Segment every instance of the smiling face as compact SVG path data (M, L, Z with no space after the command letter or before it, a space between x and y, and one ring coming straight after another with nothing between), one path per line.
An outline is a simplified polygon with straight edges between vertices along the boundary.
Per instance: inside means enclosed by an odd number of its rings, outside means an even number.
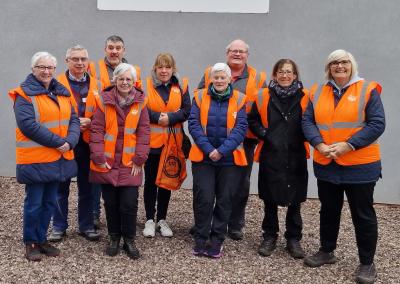
M248 52L246 44L241 40L236 40L231 43L231 44L226 54L227 58L227 63L232 69L232 67L239 68L243 68L247 62L248 56Z
M56 68L55 63L52 59L43 57L45 58L40 58L32 69L32 73L36 78L39 81L47 88L49 87L51 81L54 76L55 70Z
M211 83L212 83L215 90L220 93L224 92L227 88L231 80L231 78L223 71L216 71L218 72L214 72L211 76Z
M297 77L297 74L295 74L294 69L292 64L288 63L284 63L281 67L282 68L279 68L274 76L274 78L280 86L285 88L290 86Z
M331 62L330 61L329 67L329 71L333 79L339 86L343 86L347 84L350 80L352 75L352 65L350 60L348 56L347 56Z
M121 63L125 52L125 48L123 43L119 41L118 42L108 41L107 42L105 49L105 53L107 60L111 65L111 66L115 68L119 63Z
M156 78L159 80L164 84L169 82L172 76L173 72L173 68L170 66L164 64L160 66L157 66L155 69Z
M128 94L133 89L134 83L134 79L132 76L131 72L128 70L123 73L119 75L116 79L116 86L118 91L120 95L124 96Z
M83 77L88 67L88 53L87 51L83 49L84 50L72 50L69 55L66 59L66 63L69 71L75 78L80 79Z

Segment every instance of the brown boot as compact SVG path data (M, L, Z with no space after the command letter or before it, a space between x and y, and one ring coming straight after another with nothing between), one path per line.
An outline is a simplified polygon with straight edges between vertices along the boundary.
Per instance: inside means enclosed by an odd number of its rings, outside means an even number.
M51 257L56 257L60 255L60 250L57 248L51 245L47 242L44 243L39 245L41 253Z
M26 247L26 252L25 257L30 261L41 261L43 257L43 254L41 254L39 244L33 243L31 244L27 244Z

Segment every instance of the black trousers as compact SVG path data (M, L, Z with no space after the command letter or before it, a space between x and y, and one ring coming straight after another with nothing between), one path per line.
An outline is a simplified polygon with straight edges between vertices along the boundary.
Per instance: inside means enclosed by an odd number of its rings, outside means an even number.
M145 182L143 195L144 197L144 202L147 220L154 219L156 211L157 213L157 221L166 219L169 202L170 201L171 191L163 188L159 188L155 183L157 175L160 158L160 154L150 154L145 164L144 171L145 169ZM157 203L157 212L156 209L156 201Z
M120 236L133 239L136 234L136 229L138 205L138 186L115 187L109 184L102 184L102 193L106 215L107 225L109 235Z
M241 170L239 166L216 166L206 163L201 162L192 164L193 182L193 200L195 227L195 239L201 240L205 240L209 239L214 242L223 242L225 238L229 218L231 213L233 197L237 189Z
M363 264L370 264L373 262L376 249L378 234L377 219L375 211L373 207L373 193L376 182L360 184L345 184L337 185L326 181L318 180L318 193L321 204L320 217L320 234L321 250L330 252L336 249L337 241L340 225L341 212L343 205L344 193L346 193L347 198L355 231L360 263Z
M286 230L284 235L287 240L292 239L301 240L302 236L302 219L300 211L301 209L301 203L296 204L292 204L287 208L286 219ZM263 235L264 239L271 238L277 238L279 231L278 209L278 205L274 203L269 203L264 200L264 218L262 224Z
M254 151L257 144L257 140L253 139L245 139L243 143L245 153L248 164L246 167L241 167L241 178L239 182L239 187L234 197L232 203L232 212L229 221L228 227L230 231L240 231L245 225L245 211L247 203L249 197L250 185L250 180L252 169L254 157Z

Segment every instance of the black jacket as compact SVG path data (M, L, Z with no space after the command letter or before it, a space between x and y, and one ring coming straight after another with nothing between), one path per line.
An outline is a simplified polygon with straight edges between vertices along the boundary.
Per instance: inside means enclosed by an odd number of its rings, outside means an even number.
M303 134L301 125L302 113L300 102L305 93L300 89L292 96L285 98L278 98L272 89L269 90L270 98L267 109L268 121L268 129L264 128L256 104L253 104L252 109L248 116L249 127L257 137L265 142L260 154L259 179L258 185L259 197L263 200L283 206L299 203L305 201L307 196L307 189L308 177L306 155L306 151L304 147L305 138Z

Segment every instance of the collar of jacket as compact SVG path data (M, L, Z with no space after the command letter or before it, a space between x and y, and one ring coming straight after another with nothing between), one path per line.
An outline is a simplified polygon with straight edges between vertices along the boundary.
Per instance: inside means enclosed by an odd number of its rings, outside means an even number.
M178 73L174 72L170 80L167 84L162 83L159 79L158 80L154 71L151 71L151 75L153 86L156 88L162 85L166 85L167 86L171 84L171 85L176 84L180 84L178 85L182 88L179 81L179 77Z
M44 94L49 94L51 93L60 96L70 96L69 91L61 84L55 79L53 78L51 81L48 89L46 89L42 83L36 79L36 78L32 73L27 76L27 78L20 85L26 95L30 96L34 96Z
M327 85L329 85L333 87L339 93L344 93L345 91L349 86L362 80L365 80L356 75L357 76L352 76L352 77L348 83L344 86L341 88L337 85L333 79L329 80L327 83Z

